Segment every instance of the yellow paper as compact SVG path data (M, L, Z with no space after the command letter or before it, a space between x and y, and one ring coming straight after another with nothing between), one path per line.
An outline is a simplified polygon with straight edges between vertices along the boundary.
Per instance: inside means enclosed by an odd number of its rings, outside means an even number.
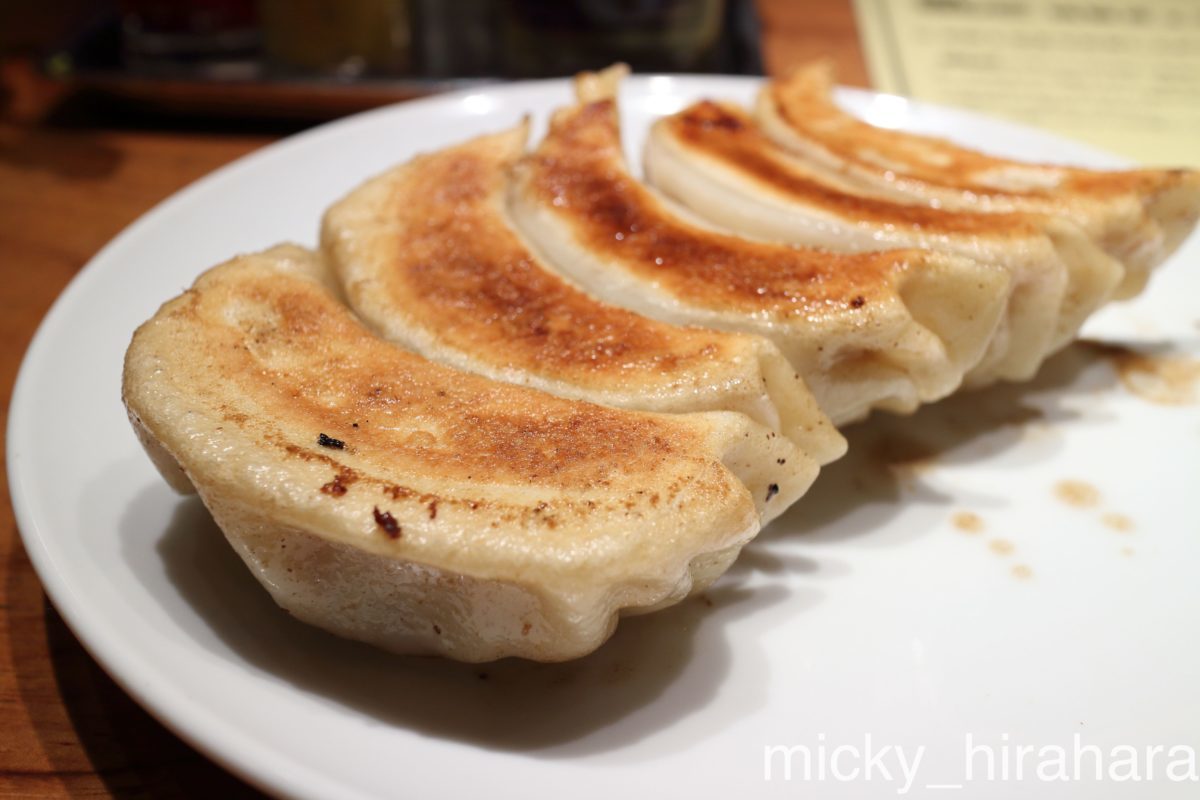
M1044 128L1153 165L1200 166L1200 0L854 0L871 78L877 90L980 111Z

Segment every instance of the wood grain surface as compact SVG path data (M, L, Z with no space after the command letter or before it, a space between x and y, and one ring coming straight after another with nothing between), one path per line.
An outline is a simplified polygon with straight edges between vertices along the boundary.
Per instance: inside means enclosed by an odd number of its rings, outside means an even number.
M128 119L36 77L25 58L0 59L0 262L4 287L0 295L0 386L3 390L2 423L7 427L8 401L24 349L54 298L101 246L156 203L201 176L288 133L288 126L249 127L205 122L158 124L140 118ZM261 795L198 754L137 706L87 654L48 602L22 546L12 512L7 471L0 469L0 708L0 797L173 798L252 797ZM759 0L765 62L771 73L816 56L833 56L846 83L865 86L866 74L848 0Z

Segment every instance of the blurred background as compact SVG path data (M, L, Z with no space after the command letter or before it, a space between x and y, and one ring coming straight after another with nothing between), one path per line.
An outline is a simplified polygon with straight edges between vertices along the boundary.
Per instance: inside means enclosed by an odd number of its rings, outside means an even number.
M558 76L624 59L638 71L762 74L757 7L752 0L271 0L52 0L42 3L6 2L0 12L0 53L10 62L22 59L31 79L100 97L126 111L323 119L387 102L494 80Z
M114 120L269 120L281 131L390 102L497 80L562 76L624 60L638 72L777 74L810 57L833 57L842 83L978 110L1063 133L1139 160L1200 165L1200 0L42 0L0 0L0 115L7 119L36 118L68 96Z

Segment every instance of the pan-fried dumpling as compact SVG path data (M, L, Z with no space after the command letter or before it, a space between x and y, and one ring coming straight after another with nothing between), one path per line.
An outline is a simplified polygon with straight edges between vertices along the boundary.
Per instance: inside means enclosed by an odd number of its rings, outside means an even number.
M556 113L544 142L515 167L508 200L514 221L547 261L604 300L672 322L759 333L775 341L806 382L825 412L838 424L861 418L872 408L905 412L952 392L982 356L1004 310L1010 281L1005 270L959 257L927 251L910 250L857 254L836 254L744 239L714 230L673 207L630 175L623 160L613 91L619 74L583 75L577 84L582 103Z
M1065 216L1073 221L1127 269L1114 297L1132 297L1144 287L1151 270L1172 253L1194 227L1200 214L1200 173L1183 169L1107 171L1018 162L981 153L938 138L874 127L841 110L832 99L833 68L825 61L798 70L787 78L769 82L760 94L755 115L767 135L824 169L871 190L911 202L938 203L944 208L975 209L987 212L1026 211Z
M544 266L506 221L505 196L508 169L522 155L528 131L522 126L418 157L367 182L326 212L321 241L352 308L381 335L432 359L499 380L528 385L560 395L627 408L669 412L736 410L796 440L822 464L844 453L845 443L776 346L764 337L670 325L597 301Z
M999 265L1011 272L1013 285L1002 333L995 336L987 354L966 376L966 384L977 385L997 379L1022 380L1030 378L1047 355L1072 339L1085 319L1110 297L1124 269L1100 249L1071 221L1018 212L992 214L958 211L902 203L854 189L853 185L811 168L763 135L746 112L732 105L705 101L658 121L651 129L643 160L649 180L669 196L712 221L737 232L764 239L850 252L899 247L928 247Z
M807 490L818 468L792 441L734 412L664 415L607 408L493 381L433 363L373 336L337 299L332 279L312 252L288 245L213 268L137 330L126 356L123 392L132 423L155 462L176 489L196 489L233 546L280 605L299 618L338 634L400 652L440 654L471 662L514 655L550 661L583 655L609 637L620 611L641 612L671 604L715 580L758 529Z

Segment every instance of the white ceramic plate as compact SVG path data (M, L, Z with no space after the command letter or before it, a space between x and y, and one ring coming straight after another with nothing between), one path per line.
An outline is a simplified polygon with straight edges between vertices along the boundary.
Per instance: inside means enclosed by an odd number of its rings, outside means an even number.
M310 630L277 610L230 551L199 502L172 495L135 442L118 397L122 355L134 328L211 264L286 239L313 244L321 209L365 177L413 154L546 112L570 98L565 81L509 86L415 102L350 118L270 146L194 184L146 215L97 255L56 303L30 348L13 399L7 449L12 493L25 544L52 600L91 652L134 697L198 748L269 792L300 797L622 797L891 796L1194 797L1199 788L1176 762L1200 746L1200 511L1200 407L1157 405L1127 391L1098 349L1076 346L1054 360L1031 386L998 388L926 409L911 420L879 419L851 431L852 455L823 474L808 498L771 527L706 598L658 615L624 621L616 638L587 660L557 667L510 663L478 667L393 657ZM1088 333L1152 349L1197 354L1200 239L1193 237L1138 301L1104 312ZM1048 135L972 115L846 90L840 100L877 123L928 131L1031 159L1114 165L1110 157ZM649 77L630 80L621 99L631 154L651 119L701 95L748 100L757 84L750 79ZM1071 506L1054 493L1065 479L1095 488L1094 505ZM962 511L977 515L982 531L964 534L954 520ZM1144 780L1125 782L1132 751ZM782 754L771 746L795 747L788 781ZM1016 782L1017 747L1026 750L1023 782ZM908 782L898 758L915 759L922 753ZM1064 747L1065 774L1050 767ZM967 775L967 736L976 749Z

